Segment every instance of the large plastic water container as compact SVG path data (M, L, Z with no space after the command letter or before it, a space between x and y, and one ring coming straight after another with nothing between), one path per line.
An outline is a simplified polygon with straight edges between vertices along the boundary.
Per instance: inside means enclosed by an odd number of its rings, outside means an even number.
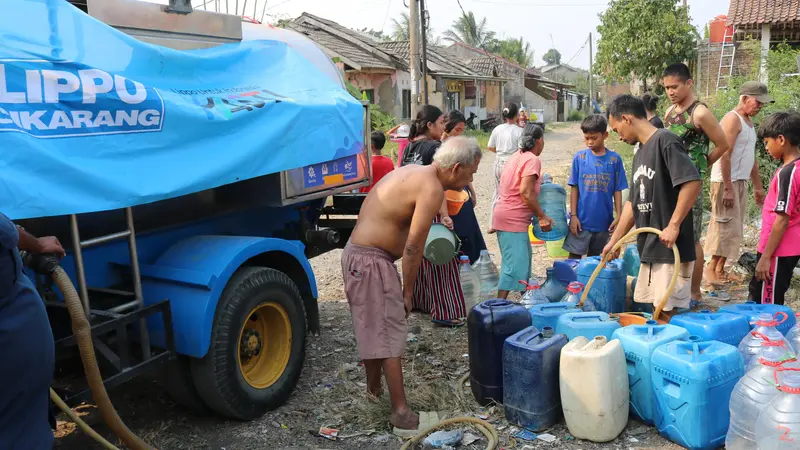
M598 311L580 312L565 313L559 316L557 321L556 332L565 334L571 340L581 336L591 339L597 336L603 336L610 340L615 330L621 327L619 322L611 319L607 313Z
M779 331L773 329L768 331L763 336L760 332L752 331L760 338L752 341L753 345L757 343L760 346L745 365L745 371L748 371L759 364L763 354L767 351L774 352L779 352L782 356L782 360L794 360L796 357L794 350L787 345L787 341Z
M546 281L542 284L541 289L542 294L551 302L559 302L567 292L567 284L563 283L556 278L554 268L551 267L546 269Z
M531 319L527 310L523 307L506 300L492 299L478 304L468 315L468 344L471 390L477 402L483 406L494 400L501 403L503 397L503 382L502 359L503 348L505 339L531 325Z
M525 290L521 299L521 304L528 309L536 305L545 304L549 304L550 302L548 298L542 293L541 287L536 280L532 279L525 283Z
M547 327L540 332L534 327L529 327L506 339L503 350L503 403L506 420L511 423L535 431L547 429L559 421L562 415L559 387L559 370L560 352L567 343L566 335L555 334L553 328Z
M637 244L630 244L627 245L623 254L623 270L627 276L637 277L640 269L641 262Z
M681 327L670 325L660 325L655 321L650 320L644 325L635 325L619 328L613 333L613 337L621 342L625 354L629 384L631 413L647 424L652 425L654 417L653 413L655 397L651 376L651 357L656 348L674 340L685 339L689 337L689 333Z
M730 416L728 408L732 391L736 383L745 374L742 359L736 347L716 341L703 341L693 336L685 341L673 341L657 348L652 355L652 379L655 395L654 423L661 434L676 443L692 450L713 450L723 445L728 428Z
M760 413L779 392L773 381L774 372L781 367L800 367L796 362L783 363L783 351L775 347L766 347L756 365L746 372L745 376L738 381L733 390L729 406L730 416L730 425L726 437L725 444L726 450L758 450L755 440L755 425Z
M566 191L561 185L550 182L543 182L540 186L540 190L538 200L540 206L544 213L555 222L550 231L546 232L542 232L537 219L532 220L534 236L543 241L557 241L566 237L569 230L566 218Z
M569 302L559 302L555 303L551 303L537 304L530 307L529 311L532 320L533 326L540 330L544 329L546 327L557 328L558 318L565 313L574 312L581 312L580 308L576 304Z
M789 342L796 351L800 351L800 325L795 325L786 335L786 337Z
M723 313L717 313L706 310L698 312L680 314L676 315L670 320L670 324L679 326L684 328L691 334L699 337L704 340L714 340L726 343L734 346L738 346L742 340L750 331L750 326L746 318L740 315Z
M468 312L481 301L480 296L480 283L476 272L470 265L469 259L466 255L459 258L460 265L459 272L459 277L466 308Z
M582 295L585 286L581 283L577 281L573 281L567 285L567 293L562 297L561 302L569 303L578 304Z
M627 425L629 410L629 394L625 358L620 340L608 341L605 337L599 336L590 340L581 336L569 342L562 350L560 365L560 391L564 415L569 431L575 438L601 442L607 442L616 438Z
M775 327L785 335L788 333L791 328L795 326L797 322L794 313L791 308L783 305L765 304L758 304L754 302L747 302L742 304L733 304L725 305L719 308L718 312L726 312L740 314L747 316L752 328L756 327L755 323L758 319L759 314L767 313L773 316L778 313L782 313L786 314L786 319Z
M564 260L554 261L553 266L554 275L556 279L566 286L571 282L577 281L577 268L580 262L578 259L568 259Z
M761 313L755 323L755 328L746 336L742 340L738 347L743 357L745 366L749 364L750 360L761 348L761 341L764 336L770 336L774 333L781 333L776 327L779 323L768 313ZM785 346L789 349L794 350L788 340L783 336L780 338L785 341Z
M760 450L797 450L800 446L800 373L795 369L780 369L774 373L773 380L780 391L761 412L756 423L755 432L756 444Z
M607 263L599 273L591 287L583 307L587 311L601 311L609 313L619 313L625 311L626 275L622 268L622 260L615 260ZM578 281L587 285L591 276L601 261L601 257L594 256L582 259L577 270Z
M481 301L493 298L496 298L499 276L497 267L492 260L488 250L481 250L477 261L473 264L473 268L477 273L480 284L480 297Z

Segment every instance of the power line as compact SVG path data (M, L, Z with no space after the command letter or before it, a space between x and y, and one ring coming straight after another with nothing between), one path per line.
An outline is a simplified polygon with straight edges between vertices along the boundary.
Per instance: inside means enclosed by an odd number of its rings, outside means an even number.
M588 37L584 42L583 46L581 47L571 59L564 64L565 65L569 65L569 63L573 61L585 48L588 42Z
M514 6L544 7L576 7L599 6L608 6L608 3L600 3L578 4L541 4L521 3L504 1L484 0L471 0L476 3L492 4Z
M382 33L385 28L385 26L387 21L391 6L391 0L388 3L386 12L383 24L381 30Z

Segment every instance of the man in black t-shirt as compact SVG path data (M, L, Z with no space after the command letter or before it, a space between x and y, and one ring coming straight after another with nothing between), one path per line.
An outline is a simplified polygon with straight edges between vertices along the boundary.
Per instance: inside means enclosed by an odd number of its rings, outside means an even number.
M643 101L630 95L621 95L614 98L608 110L610 127L627 143L641 142L641 146L634 156L632 182L628 201L625 205L618 226L603 252L604 256L634 225L638 228L651 227L662 230L661 238L651 233L643 233L638 236L638 248L642 262L634 295L634 302L662 305L664 312L674 312L679 308L689 308L691 299L690 283L696 255L692 215L692 208L701 188L700 174L685 149L682 140L669 131L656 129L647 119ZM677 245L681 259L678 279L674 289L666 304L661 304L674 271L674 255L671 249L672 245Z

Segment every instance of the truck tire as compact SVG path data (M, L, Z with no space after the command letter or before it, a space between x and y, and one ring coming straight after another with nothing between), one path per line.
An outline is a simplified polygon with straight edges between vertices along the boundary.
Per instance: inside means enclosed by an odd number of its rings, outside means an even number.
M210 411L208 407L203 401L194 384L191 371L191 357L182 355L178 355L175 360L168 363L164 369L160 380L161 384L174 401L194 413L201 414L206 413Z
M286 275L276 270L262 267L244 267L235 273L225 288L217 306L212 328L210 349L203 359L192 359L191 370L195 385L205 404L219 414L236 420L252 420L285 403L295 387L302 371L305 355L306 324L302 298L294 282Z

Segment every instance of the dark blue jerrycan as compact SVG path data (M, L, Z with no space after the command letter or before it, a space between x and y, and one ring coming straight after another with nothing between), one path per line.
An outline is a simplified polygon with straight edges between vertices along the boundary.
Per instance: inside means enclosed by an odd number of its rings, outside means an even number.
M562 415L559 385L559 375L560 353L567 341L566 335L555 333L552 327L546 327L540 332L534 327L529 327L506 339L503 350L503 402L506 420L513 424L535 431L539 431L549 428L559 421Z
M506 300L492 299L483 302L475 306L469 314L468 319L468 343L471 390L477 402L482 405L486 405L492 401L503 402L503 379L502 358L504 342L510 336L526 328L531 326L531 318L527 310L522 306Z
M619 313L624 312L626 291L627 276L623 270L622 259L608 262L598 275L590 289L583 307L584 311L600 311L608 313ZM599 256L583 258L578 266L577 273L578 281L589 287L588 282L601 260Z

